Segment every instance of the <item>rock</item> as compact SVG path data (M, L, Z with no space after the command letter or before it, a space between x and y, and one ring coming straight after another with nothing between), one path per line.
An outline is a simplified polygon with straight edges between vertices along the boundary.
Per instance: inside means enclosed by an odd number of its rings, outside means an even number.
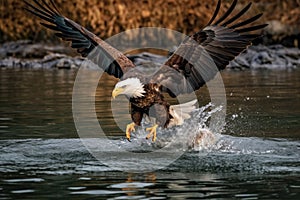
M230 62L228 68L240 68L238 69L246 68L259 69L257 68L270 69L291 69L295 68L300 67L300 49L296 48L288 48L281 45L277 45L267 46L259 45L257 46L253 46L249 47L246 51L237 57L234 61Z
M168 57L146 52L143 52L143 53L132 55L127 55L127 57L137 65L142 65L150 63L150 62L154 64L159 64L159 65L163 63L168 59L166 58Z
M8 57L21 58L42 58L51 53L71 54L72 50L68 47L67 47L60 45L48 45L40 43L34 44L29 40L19 40L21 41L9 42L5 43L0 46L0 59L3 59Z
M259 45L255 46L251 46L234 60L230 62L227 68L232 69L243 69L247 68L256 69L260 68L267 69L291 69L295 68L300 67L300 49L296 48L288 48L281 45L272 45L270 46ZM141 65L145 68L156 68L158 67L167 60L167 57L149 53L139 53L141 54L131 55L128 57L137 65Z
M0 60L0 67L11 68L44 68L48 69L53 68L65 69L78 68L82 65L85 60L85 59L78 57L70 57L66 55L62 54L50 54L41 59L27 59L13 58L13 57Z
M30 41L19 41L15 42L4 43L0 48L0 67L7 67L11 68L14 67L37 68L58 68L63 69L78 68L82 66L90 68L97 68L97 66L91 62L81 57L76 57L70 56L73 54L71 48L67 48L62 46L53 46L41 44L34 44ZM300 49L296 48L288 48L281 45L274 45L268 46L258 45L250 47L229 64L227 68L232 69L242 69L249 68L256 69L260 68L269 69L293 69L300 66ZM168 58L165 56L145 52L133 55L128 55L128 58L132 60L137 66L143 66L140 68L150 73L160 67Z

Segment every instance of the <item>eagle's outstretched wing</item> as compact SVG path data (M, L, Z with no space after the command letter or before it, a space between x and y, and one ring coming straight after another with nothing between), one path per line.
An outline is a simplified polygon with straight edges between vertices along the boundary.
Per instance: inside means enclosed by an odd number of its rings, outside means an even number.
M261 13L241 22L237 23L235 22L250 8L251 4L250 3L238 13L231 17L229 17L237 4L237 0L234 0L230 7L224 15L214 22L221 5L221 0L219 0L213 16L206 27L202 30L186 38L171 57L166 62L154 75L150 81L162 85L163 91L168 92L172 97L176 97L177 95L192 92L198 89L208 81L214 78L218 71L224 69L229 63L232 60L250 45L253 40L260 36L249 32L264 28L267 24L243 27L253 22L262 16Z
M66 41L71 41L71 47L76 49L83 57L87 57L93 61L94 63L98 65L108 73L118 78L122 77L124 73L131 69L135 66L127 57L104 41L80 25L69 19L60 14L60 13L52 0L48 3L44 0L39 1L37 0L33 0L35 4L27 3L29 2L24 1L28 6L26 10L44 20L49 23L40 23L44 26L48 28L57 32L56 35Z

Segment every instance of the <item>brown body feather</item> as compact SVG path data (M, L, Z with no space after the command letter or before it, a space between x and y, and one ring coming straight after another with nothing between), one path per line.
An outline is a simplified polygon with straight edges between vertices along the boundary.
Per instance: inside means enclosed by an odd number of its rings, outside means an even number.
M159 85L157 84L148 84L144 85L145 94L143 97L135 98L130 98L132 120L138 125L140 125L143 117L144 115L145 114L151 117L155 117L156 119L156 123L162 127L166 127L172 117L169 113L169 109L170 105L167 101L165 101Z

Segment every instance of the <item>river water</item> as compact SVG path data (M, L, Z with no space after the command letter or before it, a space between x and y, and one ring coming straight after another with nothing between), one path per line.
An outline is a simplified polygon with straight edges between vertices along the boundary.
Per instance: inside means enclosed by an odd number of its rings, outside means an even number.
M207 198L212 199L260 199L298 199L300 195L300 102L300 70L243 70L239 71L229 70L221 73L225 86L227 101L226 124L214 143L207 148L198 148L178 149L182 155L172 163L156 171L134 173L129 170L118 171L105 163L120 165L124 160L115 159L111 156L119 153L113 148L110 142L114 142L118 147L138 151L154 151L161 148L138 136L130 143L125 140L123 130L115 125L110 106L111 92L117 80L106 75L101 79L95 97L95 108L98 119L109 140L103 138L91 139L80 139L75 128L72 112L72 93L77 70L37 69L17 69L1 68L0 73L0 145L1 149L0 160L0 199L50 199L54 198L83 199L161 199L169 198L180 199L190 198L195 199ZM90 141L106 150L102 160L97 158L85 147L85 141ZM146 158L138 160L126 158L132 162L137 162L142 165L165 166L165 159L154 161ZM207 105L210 101L207 89L203 87L198 94L200 107ZM125 162L123 169L130 168L130 164ZM189 125L193 127L196 123L193 118ZM128 113L124 113L124 121Z

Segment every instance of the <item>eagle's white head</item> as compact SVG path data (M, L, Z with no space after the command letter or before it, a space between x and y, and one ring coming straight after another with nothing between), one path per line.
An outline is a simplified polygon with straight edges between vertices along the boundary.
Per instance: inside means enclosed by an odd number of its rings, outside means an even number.
M126 79L117 83L112 93L112 97L114 98L117 96L122 94L128 96L126 97L132 98L143 97L145 92L144 87L144 86L138 78L130 78Z

